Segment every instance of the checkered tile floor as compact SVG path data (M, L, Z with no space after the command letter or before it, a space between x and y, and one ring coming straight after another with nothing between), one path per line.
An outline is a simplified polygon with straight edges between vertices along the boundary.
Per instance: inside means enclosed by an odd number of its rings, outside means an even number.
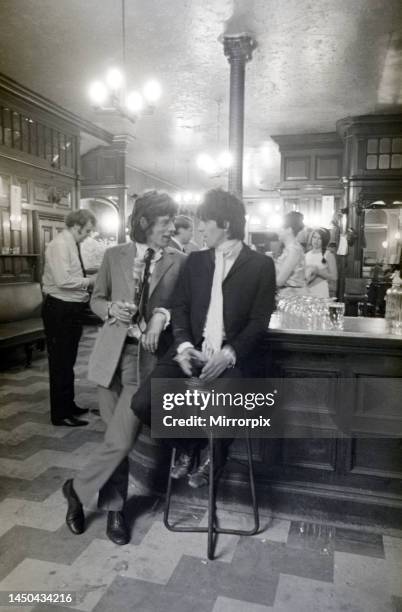
M111 543L105 535L105 514L95 511L89 515L87 531L81 536L72 536L64 525L65 505L60 490L63 481L84 465L90 451L102 437L103 425L96 415L90 414L90 425L84 429L54 428L49 424L47 363L43 355L37 353L32 368L25 371L20 364L0 372L0 591L74 591L78 595L73 606L5 607L0 610L75 610L105 612L128 610L139 612L391 612L402 612L402 539L370 530L294 521L262 516L262 533L252 537L219 536L216 561L206 562L206 534L170 533L164 527L162 521L162 502L159 498L132 496L128 506L128 514L132 529L132 541L128 546L119 547ZM84 335L77 365L77 404L96 409L96 391L86 380L86 364L93 341L93 331ZM205 511L202 506L178 507L174 510L178 521L205 522ZM243 513L221 509L221 515L228 524L245 526L250 517Z

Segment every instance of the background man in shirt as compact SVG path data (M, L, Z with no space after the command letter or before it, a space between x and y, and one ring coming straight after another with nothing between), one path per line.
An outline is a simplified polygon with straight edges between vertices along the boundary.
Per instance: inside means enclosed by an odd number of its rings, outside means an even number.
M59 233L47 246L43 278L43 290L45 297L42 312L46 336L49 367L51 421L53 425L74 427L86 425L87 421L80 420L76 417L88 411L76 405L74 399L74 365L76 360L79 342L82 332L82 313L89 298L89 292L94 284L94 277L87 277L83 266L79 245L89 235L96 225L96 217L89 210L78 210L70 213L65 219L66 229Z

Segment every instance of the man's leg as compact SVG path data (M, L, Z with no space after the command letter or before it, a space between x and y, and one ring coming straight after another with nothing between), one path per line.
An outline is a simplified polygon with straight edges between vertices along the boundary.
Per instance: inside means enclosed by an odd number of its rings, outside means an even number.
M46 335L49 366L50 400L51 416L52 422L56 422L72 415L72 411L74 404L74 365L76 357L82 328L76 320L80 305L66 302L48 297L45 300L42 313Z
M100 410L101 415L106 424L108 425L115 411L124 412L127 408L130 409L132 398L138 386L137 377L137 346L129 344L125 346L118 368L118 373L115 377L110 388L99 387L98 390ZM98 507L112 511L119 511L123 510L127 496L129 473L129 464L128 457L125 457L99 492Z

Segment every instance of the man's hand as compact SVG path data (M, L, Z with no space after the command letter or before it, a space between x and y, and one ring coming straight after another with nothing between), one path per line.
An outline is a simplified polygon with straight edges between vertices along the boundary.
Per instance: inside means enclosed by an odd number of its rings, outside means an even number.
M147 326L145 333L142 335L141 340L142 346L147 350L153 353L157 350L160 336L165 326L166 318L164 314L160 312L156 312L151 318Z
M201 363L199 364L205 363L205 359L204 354L192 347L189 347L175 357L175 359L179 364L182 370L187 376L192 377L192 364L195 362Z
M209 382L215 379L225 370L232 365L232 360L230 356L226 351L221 350L216 353L208 360L203 369L200 375L200 379Z
M110 318L114 318L124 323L130 323L132 317L134 313L129 307L128 303L120 301L112 302L112 303L109 309Z
M88 280L88 291L92 291L93 288L96 280L96 274L94 274L86 277Z

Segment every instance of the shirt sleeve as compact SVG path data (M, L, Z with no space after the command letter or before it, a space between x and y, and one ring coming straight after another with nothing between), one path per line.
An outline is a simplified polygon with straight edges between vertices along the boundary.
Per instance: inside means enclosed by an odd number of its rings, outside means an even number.
M51 245L50 250L47 254L48 262L54 281L57 287L65 289L76 289L87 290L89 285L89 279L82 276L73 276L71 272L71 265L68 245L61 243Z

